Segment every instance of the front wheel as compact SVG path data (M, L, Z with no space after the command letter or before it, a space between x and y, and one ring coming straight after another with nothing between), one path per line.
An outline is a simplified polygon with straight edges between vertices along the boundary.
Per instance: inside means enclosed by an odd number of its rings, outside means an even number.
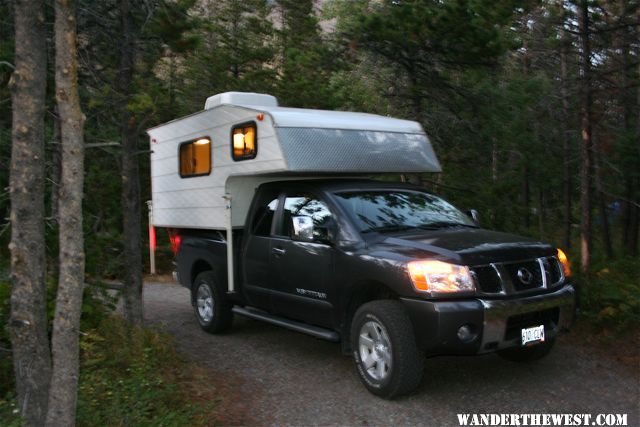
M413 391L420 383L422 379L424 366L424 359L416 346L412 324L400 302L389 300L381 300L367 303L360 307L355 314L351 328L351 342L356 368L362 382L371 393L386 398L391 398Z
M201 328L210 333L221 333L229 330L233 321L232 305L224 291L215 285L213 272L208 271L199 274L196 278L193 289L194 308L196 317Z

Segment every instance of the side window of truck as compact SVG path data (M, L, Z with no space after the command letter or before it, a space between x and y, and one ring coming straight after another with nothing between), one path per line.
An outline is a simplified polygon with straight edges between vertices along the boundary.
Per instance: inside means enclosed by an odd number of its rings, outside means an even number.
M307 216L312 218L314 225L314 238L320 241L326 240L327 234L327 228L332 216L331 212L325 203L314 196L310 194L301 194L297 195L290 195L285 198L282 220L279 230L279 234L290 238L292 234L292 222L291 218L294 216Z
M264 204L256 214L253 226L253 235L268 237L271 233L271 228L273 220L274 215L278 205L278 199L276 198L271 200L266 206Z

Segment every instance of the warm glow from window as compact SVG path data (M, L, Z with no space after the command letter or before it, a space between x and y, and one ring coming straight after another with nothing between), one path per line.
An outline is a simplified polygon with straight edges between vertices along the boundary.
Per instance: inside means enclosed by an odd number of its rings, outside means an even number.
M194 176L208 175L211 171L211 141L207 138L200 138L200 139L180 145L180 157L179 161L180 165L180 176L184 178Z
M255 122L250 124L240 125L233 128L232 135L232 154L234 160L246 160L255 158L257 153L257 135Z

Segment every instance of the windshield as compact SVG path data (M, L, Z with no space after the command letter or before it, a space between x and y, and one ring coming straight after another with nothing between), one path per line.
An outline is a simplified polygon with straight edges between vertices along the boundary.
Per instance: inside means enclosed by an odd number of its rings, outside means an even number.
M433 229L452 227L476 227L475 223L467 216L443 199L427 193L404 190L373 190L369 191L350 191L334 193L337 199L341 205L351 216L360 232L372 232L399 231L412 228Z

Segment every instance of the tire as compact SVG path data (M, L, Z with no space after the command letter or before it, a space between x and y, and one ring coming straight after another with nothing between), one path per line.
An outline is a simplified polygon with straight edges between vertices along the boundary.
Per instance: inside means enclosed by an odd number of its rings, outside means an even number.
M389 399L412 391L420 385L423 376L424 364L424 356L417 350L412 324L400 302L389 300L380 300L367 303L361 306L355 314L351 326L351 347L357 372L364 386L372 393L378 396Z
M215 285L214 276L211 271L206 271L197 276L192 289L195 316L201 328L209 333L222 333L227 331L231 328L233 319L232 304L228 299L224 291Z
M498 351L498 355L503 358L510 361L524 363L539 360L548 355L552 349L555 343L555 339L551 339L547 341L528 347L514 347Z

